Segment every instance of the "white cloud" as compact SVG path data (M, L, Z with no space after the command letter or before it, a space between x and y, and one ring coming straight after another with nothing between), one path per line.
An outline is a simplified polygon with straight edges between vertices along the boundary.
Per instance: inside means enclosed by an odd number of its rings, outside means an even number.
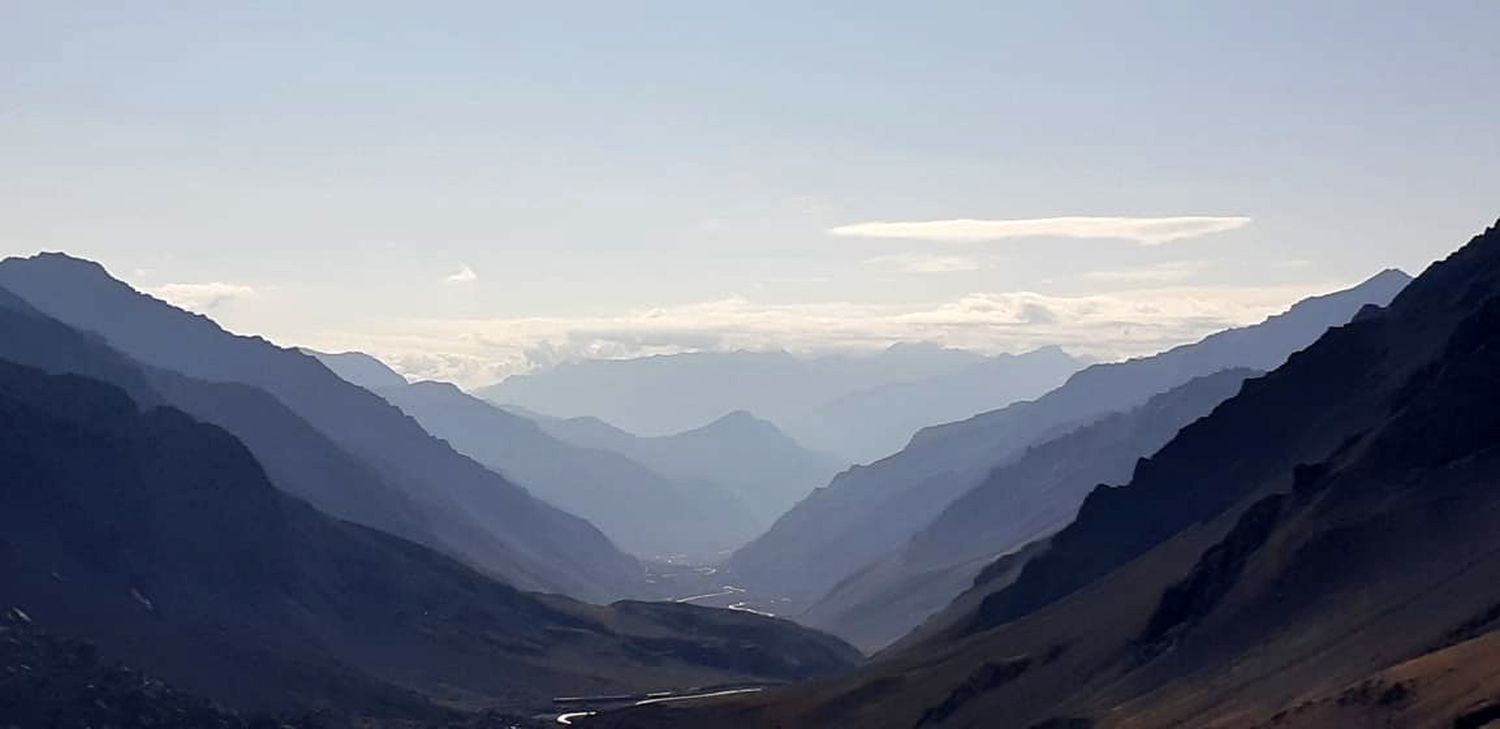
M215 308L230 301L256 296L257 291L252 287L247 285L219 282L205 283L170 283L146 289L150 293L176 306L195 311L201 311Z
M1209 262L1188 260L1167 262L1137 268L1106 271L1094 271L1083 274L1084 278L1095 281L1124 284L1161 284L1178 282L1188 279L1209 267Z
M979 242L1015 238L1044 237L1125 239L1144 245L1157 245L1237 229L1250 224L1251 218L1241 216L1111 217L1070 216L1049 218L998 220L958 219L910 222L866 222L833 227L826 232L835 236L922 240L945 242Z
M508 374L578 359L620 358L693 351L785 349L804 353L877 349L899 341L927 341L984 352L1014 352L1057 343L1074 353L1107 360L1152 353L1225 328L1257 322L1307 296L1339 289L1343 285L1326 283L1270 287L1166 286L1092 295L1053 295L1034 292L979 292L928 305L904 306L840 302L770 305L736 297L677 306L645 309L604 316L401 320L383 325L379 334L349 332L304 343L323 349L358 349L375 354L409 377L449 380L468 387L490 384Z
M478 275L466 264L461 266L460 270L444 278L444 283L449 284L463 284L470 283L478 279Z
M863 263L867 265L887 270L915 274L930 274L978 270L980 266L979 262L971 258L954 256L940 256L910 253L877 256L867 259Z

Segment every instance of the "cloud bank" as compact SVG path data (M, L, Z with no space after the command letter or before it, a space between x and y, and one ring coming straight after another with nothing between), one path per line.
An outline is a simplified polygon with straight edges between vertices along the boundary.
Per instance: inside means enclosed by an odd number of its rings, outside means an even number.
M984 352L1017 352L1056 343L1074 353L1109 360L1156 352L1225 328L1255 323L1307 296L1345 287L1339 283L1272 287L1172 286L1134 289L1107 294L1067 296L1024 291L973 293L926 305L902 306L842 302L770 305L735 297L677 306L644 309L606 316L466 319L408 319L384 324L378 333L345 332L305 343L321 349L361 349L377 356L411 378L449 380L469 388L489 384L510 374L580 359L621 358L694 351L783 349L798 353L874 350L901 341L926 341Z
M203 311L213 309L232 300L241 299L255 296L257 292L252 286L221 282L207 282L205 283L170 283L147 289L148 292L176 306L195 311Z
M1242 228L1252 221L1244 216L1111 217L1068 216L1064 217L998 220L958 219L911 222L864 222L830 228L827 232L833 236L917 240L961 243L990 241L1015 238L1050 237L1085 239L1124 239L1143 245L1157 245Z

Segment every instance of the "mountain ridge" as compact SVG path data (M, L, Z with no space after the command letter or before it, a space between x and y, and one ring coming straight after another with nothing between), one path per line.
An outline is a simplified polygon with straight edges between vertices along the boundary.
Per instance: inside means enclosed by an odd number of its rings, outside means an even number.
M736 410L686 431L660 436L638 436L594 417L558 419L535 415L529 416L548 434L578 446L608 450L628 458L670 478L686 484L707 484L728 492L747 507L754 518L755 532L743 535L736 548L757 535L794 504L848 464L837 457L809 449L770 422L745 410Z
M1053 346L1020 354L988 356L926 343L898 343L878 352L858 354L794 355L784 351L695 352L628 359L569 362L530 374L516 375L474 393L504 406L514 405L554 418L593 416L643 437L669 435L696 428L734 410L749 410L813 449L833 453L850 462L868 461L900 447L917 428L1043 393L1078 368L1080 362ZM845 396L853 396L857 402L837 404Z
M1030 447L1014 461L991 471L981 482L955 500L897 550L840 583L799 618L802 623L836 633L867 651L879 650L918 626L921 620L939 611L972 587L984 568L1001 556L1014 554L1045 538L1068 524L1088 494L1097 486L1126 482L1138 460L1150 456L1186 424L1210 413L1214 407L1236 393L1246 379L1261 373L1240 367L1192 379L1129 410L1111 414L1051 440ZM920 604L912 613L903 613L902 606Z
M427 434L416 422L374 394L343 381L312 357L276 346L262 338L229 334L206 316L186 312L138 292L112 277L99 264L58 254L43 254L27 259L11 258L0 262L0 284L42 312L73 327L100 335L113 347L138 362L204 380L240 382L266 390L347 451L371 465L423 507L446 550L523 586L566 592L585 598L606 599L639 593L643 588L640 566L584 520L553 508Z
M1293 352L1311 343L1331 325L1346 322L1365 304L1386 302L1407 283L1405 275L1389 269L1350 289L1305 300L1257 325L1221 332L1150 358L1089 366L1071 376L1065 384L1032 401L1024 401L962 421L921 429L904 450L873 464L851 468L808 497L768 531L732 556L725 567L741 585L791 601L794 615L851 574L900 546L961 494L969 490L993 468L1009 462L1031 445L1052 439L1111 412L1132 407L1187 380L1230 367L1273 368ZM780 565L798 564L798 574L788 576Z
M302 710L328 706L357 715L434 719L442 702L541 708L558 693L651 688L708 680L791 679L847 668L858 654L830 637L761 616L682 605L623 602L607 607L518 591L416 544L352 523L335 520L274 488L247 448L226 431L161 404L143 408L117 387L75 375L55 375L0 360L0 459L12 480L1 493L0 603L19 608L28 622L97 644L103 653L160 674L192 693L247 710Z

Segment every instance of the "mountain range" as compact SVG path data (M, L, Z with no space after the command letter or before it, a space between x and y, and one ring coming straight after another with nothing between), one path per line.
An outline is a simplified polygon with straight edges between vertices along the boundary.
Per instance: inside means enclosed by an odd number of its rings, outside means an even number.
M588 519L625 550L646 559L697 562L715 562L765 529L775 518L846 465L835 457L808 451L769 423L742 412L731 413L702 427L670 436L640 437L593 418L554 419L514 406L504 409L466 393L451 384L431 381L411 383L374 357L358 352L331 354L305 350L347 381L381 395L462 453L507 476L547 502Z
M475 394L500 404L558 418L595 417L624 430L646 436L668 435L690 430L735 411L747 411L769 421L811 449L832 453L850 462L866 462L898 450L918 428L961 418L1048 391L1082 365L1054 346L1019 355L987 356L920 343L905 343L868 355L797 356L784 352L704 352L620 360L593 360L563 364L531 374L512 376Z
M1057 350L987 358L920 345L878 355L803 361L751 355L803 388L806 363L905 379L858 383L833 398L783 413L845 410L830 421L877 418L885 406L931 418L962 399L923 410L912 404L965 380L1004 406L919 431L896 454L842 471L848 461L804 446L787 425L745 409L724 410L693 427L638 435L595 417L498 405L439 382L410 382L374 358L285 348L233 333L131 289L98 266L59 254L0 261L0 718L22 724L222 727L1479 727L1500 719L1500 227L1493 227L1415 279L1390 271L1263 321L1141 359L1078 369L1056 387L1017 401L996 383L1025 387L1073 360ZM602 382L697 367L704 383L722 360L755 370L736 354L685 366L691 356L601 365ZM852 435L842 454L908 427ZM702 565L774 522L720 566ZM663 423L692 409L665 403Z
M222 386L188 409L200 412L223 407L222 417L248 420L262 439L261 456L272 462L315 457L320 467L351 467L377 474L381 501L402 501L407 508L397 516L422 528L396 532L448 553L517 587L561 592L585 599L605 601L646 592L641 566L586 521L547 504L424 431L417 422L369 391L345 382L312 357L256 338L232 335L204 316L191 314L136 291L112 277L98 264L57 253L0 261L0 286L44 315L98 339L118 353L150 369ZM345 470L345 481L319 481L318 488L352 489L366 482ZM285 426L319 434L307 443L281 428L288 412L301 421ZM253 399L258 412L243 411L226 402L233 397ZM247 386L273 398L276 404L236 386ZM306 455L275 453L284 445ZM350 498L351 508L363 508L360 498ZM275 415L277 425L260 417Z
M673 604L622 602L602 608L559 596L524 593L412 542L329 516L274 487L250 451L229 432L168 406L140 404L121 388L75 374L58 375L0 360L0 471L8 475L0 496L0 598L14 617L90 645L101 654L168 680L180 689L239 710L275 712L330 708L354 716L437 720L459 705L547 706L557 694L644 691L710 682L790 680L847 668L858 654L837 640L760 616Z
M638 436L591 417L560 419L530 413L541 429L562 440L583 447L600 449L618 453L681 482L707 484L730 493L748 508L755 521L755 531L736 544L736 548L766 529L774 520L848 464L837 457L805 448L771 423L744 411L734 411L698 428L664 436Z
M611 449L574 444L550 434L533 421L471 396L448 383L419 382L375 391L415 419L429 432L445 440L460 452L501 473L550 504L588 519L624 550L641 558L710 561L743 544L764 528L764 523L735 493L708 479L680 479L656 470Z
M1124 727L1485 726L1500 718L1500 685L1493 668L1500 655L1500 563L1490 557L1500 546L1500 378L1500 228L1492 227L1412 282L1386 307L1368 306L1229 398L1136 465L1127 483L1094 488L1071 523L1038 546L1013 577L942 616L941 626L899 643L854 676L699 709L651 707L606 718L599 726Z
M1303 301L1259 324L1222 332L1150 357L1093 365L1072 375L1065 384L1034 400L1024 401L962 421L923 429L904 450L874 463L847 470L786 513L767 532L736 552L726 563L726 572L735 584L751 589L779 614L797 615L851 575L900 548L959 497L977 485L995 468L1013 462L1031 447L1065 434L1109 414L1139 406L1152 397L1197 378L1232 368L1274 369L1292 353L1313 342L1326 328L1346 322L1366 305L1387 303L1410 279L1394 269L1379 274L1351 289Z

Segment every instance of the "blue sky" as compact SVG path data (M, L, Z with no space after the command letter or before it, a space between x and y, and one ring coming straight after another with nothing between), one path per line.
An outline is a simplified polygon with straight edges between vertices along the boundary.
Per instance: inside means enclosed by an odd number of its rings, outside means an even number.
M283 343L372 350L412 373L478 384L555 359L705 348L862 348L914 337L998 352L1055 342L1102 358L1144 352L1259 317L1304 295L1359 280L1389 265L1416 271L1500 216L1500 97L1499 4L1482 2L1032 3L370 3L0 3L0 254L63 250L99 259L127 281ZM1105 225L1103 237L1076 237L1077 227L1023 227L1043 234L994 237L996 222L1064 217L1183 218L1246 221L1151 245ZM849 228L863 224L981 220L959 239L936 228Z

